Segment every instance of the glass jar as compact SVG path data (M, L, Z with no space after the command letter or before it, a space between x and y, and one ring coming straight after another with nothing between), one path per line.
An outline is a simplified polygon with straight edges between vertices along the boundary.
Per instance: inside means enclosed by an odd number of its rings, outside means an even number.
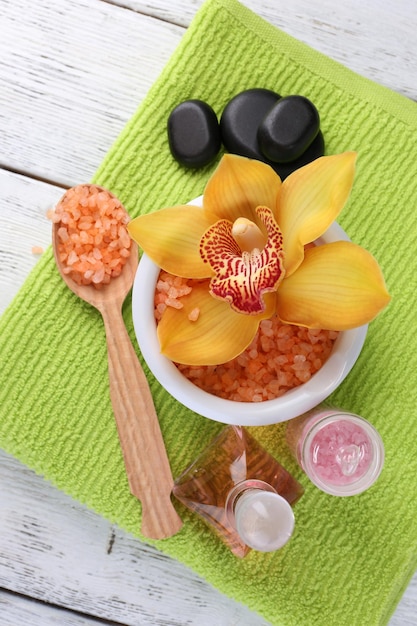
M237 557L244 557L252 549L263 551L272 551L280 548L290 539L294 526L294 516L292 507L303 494L303 488L294 477L253 438L245 428L237 426L227 426L209 445L202 453L175 481L173 491L174 496L187 507L196 513L209 525Z
M384 448L382 440L376 429L365 419L352 413L337 409L319 407L288 422L286 430L286 440L293 455L312 483L326 493L337 496L349 496L359 494L372 486L380 475L384 462Z

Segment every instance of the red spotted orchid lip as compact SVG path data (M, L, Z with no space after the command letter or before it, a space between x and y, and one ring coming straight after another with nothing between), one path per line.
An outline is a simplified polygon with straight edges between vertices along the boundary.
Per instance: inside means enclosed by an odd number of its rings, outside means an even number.
M200 253L204 261L209 264L215 275L210 282L210 292L213 296L229 303L234 311L244 314L257 314L265 311L266 305L263 299L264 294L276 290L285 273L283 262L282 234L271 210L267 207L256 207L256 213L266 229L266 239L259 228L252 222L245 224L245 234L250 236L235 237L233 231L234 224L226 220L219 220L205 232L200 242ZM252 232L256 229L259 236L255 242ZM245 245L245 239L251 239L249 245Z

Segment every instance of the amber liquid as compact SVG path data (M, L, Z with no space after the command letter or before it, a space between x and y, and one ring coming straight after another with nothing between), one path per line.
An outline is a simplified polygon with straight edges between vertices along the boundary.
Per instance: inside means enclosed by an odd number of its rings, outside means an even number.
M237 557L244 557L250 549L240 538L236 531L231 518L226 511L226 501L231 490L244 481L257 480L265 482L293 506L303 493L303 487L242 427L228 426L222 432L183 474L176 479L173 490L174 496L187 507L202 517Z

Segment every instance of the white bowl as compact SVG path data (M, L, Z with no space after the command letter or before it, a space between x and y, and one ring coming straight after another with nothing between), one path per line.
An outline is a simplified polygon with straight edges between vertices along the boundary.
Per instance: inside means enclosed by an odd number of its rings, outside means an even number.
M154 294L160 268L143 253L135 278L132 294L132 305L134 329L141 352L148 366L159 383L176 399L188 408L205 417L227 424L246 426L256 426L273 424L289 420L313 408L330 395L343 381L354 365L362 349L367 331L367 325L339 333L331 354L323 366L306 382L275 399L261 402L241 402L223 399L202 390L182 375L172 361L161 354L157 333L157 327L154 315ZM350 240L342 229L335 221L317 243L327 243L340 240ZM189 203L196 205L201 204L201 197Z

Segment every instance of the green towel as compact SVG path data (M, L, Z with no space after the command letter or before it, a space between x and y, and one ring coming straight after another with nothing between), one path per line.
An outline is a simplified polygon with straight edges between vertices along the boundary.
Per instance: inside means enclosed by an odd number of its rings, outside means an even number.
M315 489L294 463L283 441L284 424L250 429L260 442L303 482L306 492L295 508L296 530L290 542L280 551L268 554L252 552L243 560L236 559L196 516L182 510L185 525L175 537L154 543L161 550L186 564L223 592L263 615L271 624L283 626L369 626L387 623L417 564L417 501L415 491L417 471L416 312L417 104L361 77L276 29L233 0L208 0L197 14L167 66L106 157L94 180L116 192L132 216L177 203L184 203L201 194L216 164L194 172L182 168L170 156L166 132L167 117L174 106L187 98L200 98L211 104L219 116L230 98L248 87L265 87L284 95L302 94L312 99L319 111L328 154L355 149L359 155L354 189L339 221L352 239L374 253L381 265L393 300L389 307L371 324L364 349L352 372L332 397L333 403L364 416L376 426L385 441L387 463L379 480L367 493L351 498L335 498ZM130 495L109 397L105 335L100 315L70 293L58 275L50 248L43 256L0 322L0 445L59 488L140 538L140 503ZM223 426L186 410L169 396L147 372L174 474L178 475ZM124 307L125 322L134 341L129 298Z

